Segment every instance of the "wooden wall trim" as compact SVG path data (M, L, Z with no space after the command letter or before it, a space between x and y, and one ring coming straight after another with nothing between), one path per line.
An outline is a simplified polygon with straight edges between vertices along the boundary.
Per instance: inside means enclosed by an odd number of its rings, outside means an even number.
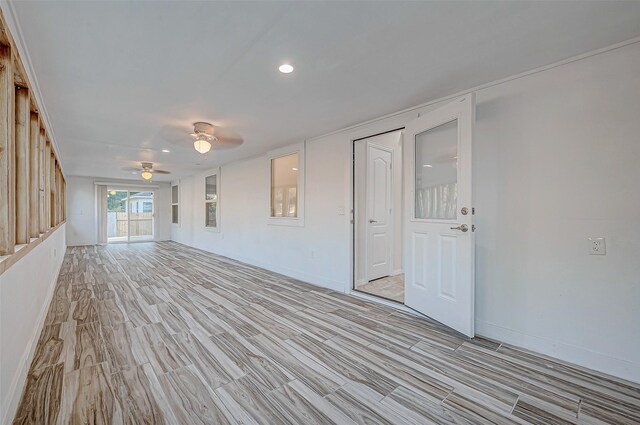
M9 47L14 62L13 69L14 78L17 84L27 87L30 91L32 109L39 113L41 124L41 128L45 129L52 144L52 151L57 155L59 154L57 141L52 131L52 126L39 89L36 85L32 85L27 68L28 67L32 77L34 72L30 64L31 60L21 35L21 31L19 23L17 19L14 7L11 2L5 2L7 7L0 8L0 44ZM18 40L24 54L24 59L22 56L15 40ZM17 31L14 38L13 31Z
M20 259L24 257L36 247L49 237L64 224L67 222L63 221L56 226L50 229L45 233L41 235L36 239L25 245L20 249L16 252L4 258L0 257L0 275L1 275L20 260ZM61 255L65 255L62 252Z
M46 111L39 109L38 91L34 92L14 40L10 32L2 10L0 8L0 262L3 270L30 251L50 229L56 229L66 218L66 185L63 172L47 127ZM16 243L27 247L22 247L15 253ZM11 259L7 257L15 254L17 257Z

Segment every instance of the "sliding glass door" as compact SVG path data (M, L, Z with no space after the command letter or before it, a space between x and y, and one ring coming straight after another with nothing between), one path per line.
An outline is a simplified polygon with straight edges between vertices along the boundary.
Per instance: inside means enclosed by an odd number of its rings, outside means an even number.
M125 242L153 240L154 236L154 191L136 191L109 189L107 195L107 216L106 218L108 242Z
M129 241L149 240L153 238L154 195L153 192L135 192L131 191L129 194Z

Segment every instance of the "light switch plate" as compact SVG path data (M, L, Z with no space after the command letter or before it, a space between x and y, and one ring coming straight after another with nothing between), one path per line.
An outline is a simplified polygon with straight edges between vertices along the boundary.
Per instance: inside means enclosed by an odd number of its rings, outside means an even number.
M606 255L606 249L605 238L601 237L588 237L589 245L589 255Z

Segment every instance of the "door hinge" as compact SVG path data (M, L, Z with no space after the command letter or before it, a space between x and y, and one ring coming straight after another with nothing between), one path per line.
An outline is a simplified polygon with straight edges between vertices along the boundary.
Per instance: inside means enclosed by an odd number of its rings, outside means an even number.
M471 229L473 233L474 231L475 233L476 228L475 224L474 226L473 224Z

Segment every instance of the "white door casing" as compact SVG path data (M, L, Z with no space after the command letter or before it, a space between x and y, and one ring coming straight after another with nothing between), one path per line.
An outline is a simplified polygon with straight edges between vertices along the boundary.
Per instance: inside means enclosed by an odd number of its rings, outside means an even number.
M475 97L472 93L419 117L408 124L405 129L404 172L406 193L405 202L405 304L418 311L470 337L474 336L474 235L472 201L472 182L471 163L473 131L475 116Z
M392 171L393 153L392 149L382 146L367 142L366 220L366 259L367 263L366 268L368 282L392 274L392 263L391 259L393 238L392 233L393 229L392 208Z

